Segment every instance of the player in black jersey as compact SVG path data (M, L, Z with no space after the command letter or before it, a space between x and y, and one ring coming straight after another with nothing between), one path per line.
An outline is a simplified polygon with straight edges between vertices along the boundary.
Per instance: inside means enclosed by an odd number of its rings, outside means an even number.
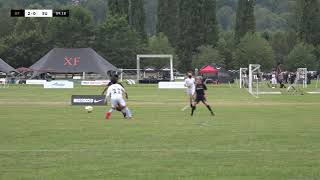
M207 88L205 84L203 84L202 79L201 77L197 77L196 79L195 94L195 98L193 104L192 102L192 107L191 116L193 116L193 114L196 109L196 105L201 101L207 107L213 117L215 115L211 108L206 99L207 95Z

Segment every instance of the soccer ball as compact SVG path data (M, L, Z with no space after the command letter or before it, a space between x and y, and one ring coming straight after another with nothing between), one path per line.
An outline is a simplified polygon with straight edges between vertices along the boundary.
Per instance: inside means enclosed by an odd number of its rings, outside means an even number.
M85 110L89 113L91 113L93 111L93 107L91 106L85 106Z

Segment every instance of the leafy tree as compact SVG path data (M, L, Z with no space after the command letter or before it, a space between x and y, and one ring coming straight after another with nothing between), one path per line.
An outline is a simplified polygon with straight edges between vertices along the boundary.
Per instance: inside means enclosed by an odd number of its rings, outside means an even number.
M41 58L49 49L45 46L46 42L44 37L37 31L36 30L32 30L32 31L25 32L25 31L17 33L12 33L12 34L5 37L0 40L0 53L1 57L2 57L8 61L8 63L14 67L18 67L23 66L28 67Z
M156 36L152 36L154 37L149 38L148 43L148 52L154 54L170 54L174 55L175 54L175 50L171 45L168 39L164 33L160 33Z
M108 15L111 16L117 15L124 16L128 16L129 1L127 0L108 0Z
M171 45L168 39L165 35L164 33L160 33L156 36L150 37L148 41L147 52L151 54L169 54L174 56L175 58L174 64L177 64L177 57L175 57L175 50ZM168 62L166 61L155 59L153 59L153 61L144 61L143 60L142 65L146 66L147 65L152 65L160 68L161 67L165 66L163 65L168 65Z
M176 44L178 32L178 9L179 1L165 0L161 0L159 1L158 2L157 21L157 32L159 33L161 32L165 34L169 39L170 42L174 47Z
M201 44L204 45L210 45L214 47L216 44L218 40L218 28L216 16L216 0L203 0L201 11L201 16L200 18L202 27L199 27L200 33L200 38L202 38L202 40Z
M237 47L236 53L235 56L236 62L236 66L237 68L242 67L246 67L250 64L260 64L264 70L265 69L269 70L276 64L275 61L274 52L272 48L268 42L257 33L251 34L253 33L247 33L241 40Z
M295 29L296 25L296 23L295 14L292 12L286 12L279 14L280 17L286 21L286 23L287 29L284 30L291 29Z
M298 68L306 68L309 70L317 70L319 66L319 63L317 63L316 58L316 57L313 53L315 49L312 45L310 45L306 44L300 43L296 45L289 54L288 56L285 64L288 70L293 71L294 71Z
M147 37L145 31L145 16L144 5L144 1L142 0L129 0L131 6L129 6L130 10L129 17L129 24L135 28L136 32L140 35L143 40L146 40Z
M284 30L288 28L288 22L283 18L279 15L265 8L259 7L258 6L255 10L256 24L256 29L259 31L272 30L272 31L277 30Z
M239 43L241 38L245 36L248 32L252 32L251 33L255 32L255 23L254 8L254 4L255 6L254 0L238 0L238 3L236 15L235 37L235 41L237 44Z
M145 23L145 18L144 5L143 0L109 0L108 3L108 15L112 17L116 15L119 16L123 16L127 17L128 22L131 26L135 28L136 32L140 35L142 39L146 40L146 34L144 29Z
M220 38L217 45L217 49L222 57L221 59L224 59L224 64L227 69L233 69L233 63L235 55L235 48L236 50L234 43L234 32L230 31L225 32L221 33L220 34Z
M210 0L206 1L182 0L179 4L179 30L177 46L177 52L180 60L181 66L180 66L183 71L187 71L191 69L192 58L193 54L197 52L197 47L204 45L215 45L217 36L217 28L215 18L215 10L212 8L215 7L215 1ZM207 5L209 7L203 7Z
M318 47L315 47L314 53L317 59L318 69L317 69L319 73L320 71L320 45L316 46Z
M193 56L192 63L192 67L195 68L200 68L206 65L211 64L217 64L221 66L224 66L224 61L223 57L219 52L219 51L211 46L200 46L198 49L198 53Z
M1 24L0 33L0 37L3 37L12 33L15 29L14 27L17 20L17 18L14 18L10 17L10 9L8 8L1 8L0 11L0 21L2 25Z
M218 21L224 30L229 30L234 26L235 16L235 11L229 6L222 6L217 12L217 17Z
M82 5L86 8L92 13L94 21L97 23L99 23L103 21L106 17L107 9L107 2L103 0L91 0L89 1L85 1Z
M157 31L156 29L157 27L156 22L157 24L157 11L158 1L156 0L147 0L149 1L145 1L145 6L146 18L146 22L145 24L146 28L146 32L149 38L150 37L156 35ZM162 2L161 0L160 2Z
M306 43L316 45L314 46L320 45L320 1L318 0L297 0L297 9L298 27L298 31L299 37L302 41Z
M39 21L38 19L40 18L18 18L14 28L13 28L15 32L20 33L27 31L31 31L36 30L41 31L41 26Z
M115 16L109 16L107 20L100 25L98 29L97 36L94 47L99 53L109 61L118 67L125 68L130 68L134 67L136 63L135 58L136 60L136 55L144 52L144 47L140 38L139 34L129 25L126 16Z
M192 62L192 58L193 54L201 44L201 33L199 29L201 29L198 27L201 27L200 10L202 6L201 1L187 0L182 0L179 4L179 31L177 45L177 53L179 57L180 61L180 67L182 71L190 71L192 68L191 64Z
M224 6L228 6L235 10L236 9L237 1L239 0L217 0L217 8L219 9Z
M55 17L57 18L50 18L48 25L48 39L50 39L53 46L58 47L66 47L70 48L81 47L89 47L92 45L94 38L94 26L92 17L89 11L81 7L77 6L70 7L71 14L69 18Z
M277 62L284 63L285 59L289 53L291 48L290 47L288 40L288 35L287 33L282 31L277 31L279 32L274 33L271 40L271 44L273 49L275 53L275 58Z

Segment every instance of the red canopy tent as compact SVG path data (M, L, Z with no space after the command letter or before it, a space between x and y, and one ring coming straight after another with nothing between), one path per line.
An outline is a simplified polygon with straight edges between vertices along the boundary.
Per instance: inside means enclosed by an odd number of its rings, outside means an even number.
M33 70L30 69L25 67L20 67L15 70L21 73L29 72Z
M209 65L206 66L199 70L201 71L198 71L202 74L216 74L220 71L219 70Z

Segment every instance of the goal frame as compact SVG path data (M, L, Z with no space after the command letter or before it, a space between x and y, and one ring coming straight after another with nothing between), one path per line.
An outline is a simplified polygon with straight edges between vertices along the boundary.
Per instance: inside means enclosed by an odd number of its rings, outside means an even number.
M300 87L299 85L301 80L302 80L302 89L308 88L307 87L307 72L308 74L307 68L297 68L297 71L295 73L296 76L293 84L290 84L288 88L287 87L287 92L293 94L297 92L301 93L302 95L303 93L303 92Z
M320 80L320 75L317 75L317 77L315 89L318 89L318 85ZM320 91L308 91L310 92L306 92L309 94L320 94Z
M259 81L257 77L257 89L255 93L253 90L253 80L254 82L253 76L254 72L256 72L260 73L260 71L261 65L259 64L249 64L249 82L248 86L249 92L250 94L256 97L259 97L259 95L279 95L283 94L279 91L271 92L259 91Z
M308 79L307 75L308 73L307 68L298 68L297 71L297 73L296 73L299 77L295 77L303 80L302 84L302 88L307 88L307 83ZM299 76L304 76L303 78L299 78L301 77Z
M167 54L138 54L137 57L137 69L136 67L137 73L137 83L139 83L140 77L140 62L142 58L155 58L168 59L169 57L170 65L170 81L174 81L173 70L173 55Z

